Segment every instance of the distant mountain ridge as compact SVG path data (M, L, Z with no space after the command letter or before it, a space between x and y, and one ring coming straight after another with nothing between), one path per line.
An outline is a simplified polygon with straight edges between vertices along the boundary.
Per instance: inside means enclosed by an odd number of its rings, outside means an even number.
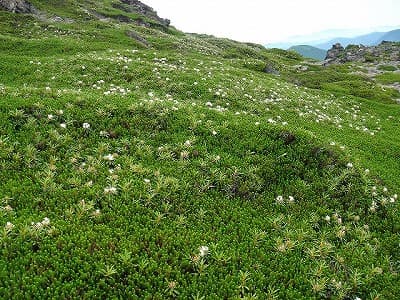
M318 60L322 60L321 61L325 59L327 52L328 51L319 48L307 45L300 45L296 46L293 46L288 49L289 50L294 51L303 56L303 57L310 58Z
M327 50L331 48L334 43L340 43L344 47L351 45L357 45L374 46L378 45L383 41L389 41L396 42L400 41L400 29L396 29L398 30L394 30L387 32L375 32L368 34L359 36L352 38L335 38L325 43L314 45L315 47Z
M312 40L299 42L299 41L290 42L274 43L265 45L268 48L275 48L288 49L294 46L302 45L306 45L311 46L325 50L329 50L333 44L339 43L345 47L351 44L359 45L360 44L367 46L374 46L378 45L383 41L391 41L396 42L400 41L400 29L396 29L388 31L378 31L352 37L335 37L328 40Z

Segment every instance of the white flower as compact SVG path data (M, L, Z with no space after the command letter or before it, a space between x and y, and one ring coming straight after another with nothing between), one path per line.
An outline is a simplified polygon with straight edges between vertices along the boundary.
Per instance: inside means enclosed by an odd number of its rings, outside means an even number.
M144 182L148 184L149 182L150 184L150 179L144 179Z
M369 209L371 212L375 212L378 207L376 201L373 201L370 208Z
M89 129L90 128L90 124L85 122L86 123L82 123L84 124L82 125L84 129Z
M209 248L206 246L203 246L199 247L200 256L203 257L204 257L209 254Z
M182 151L180 154L181 159L188 159L189 157L189 152L187 151Z
M115 158L113 154L110 154L103 156L103 159L108 161L112 161L116 159Z
M101 213L100 209L95 209L97 210L93 211L92 215L95 217L97 217L101 215Z
M64 111L60 109L61 110L59 110L56 112L60 115L63 115Z
M45 217L41 223L43 226L47 226L50 225L50 219L46 217Z
M61 122L60 127L65 129L67 127L66 123L62 123Z
M325 219L326 222L330 222L331 219L329 215L326 215L324 219Z
M369 174L370 172L370 170L369 169L365 169L365 174Z
M294 197L293 196L289 196L289 203L294 203L295 201Z
M218 134L217 133L214 129L212 132L212 136L213 134L214 136Z
M8 212L12 211L14 209L9 205L5 205L7 206L3 207L3 211L4 210Z
M91 180L89 181L85 184L87 187L92 187L93 185L93 181Z
M205 105L209 107L212 107L214 105L210 102L206 102L206 104Z
M192 141L188 140L186 142L185 140L184 146L187 147L191 147L191 142Z
M32 222L32 225L34 229L39 230L43 228L43 224L40 222L36 223Z
M10 231L16 226L10 222L7 222L5 226L6 231Z
M109 133L106 131L100 131L100 136L103 137L109 137Z
M346 166L348 167L346 168L353 168L353 164L350 162L349 163L348 162Z
M276 202L280 204L284 202L284 200L283 196L280 195L276 197Z
M54 119L54 115L50 114L46 117L50 120L53 120Z
M104 190L104 193L107 194L116 194L117 192L117 188L112 186L108 187L107 186Z

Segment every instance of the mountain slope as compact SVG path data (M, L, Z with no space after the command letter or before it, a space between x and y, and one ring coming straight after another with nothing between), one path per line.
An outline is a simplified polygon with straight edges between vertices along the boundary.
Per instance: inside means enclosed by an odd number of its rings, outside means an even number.
M303 56L303 57L310 58L318 60L324 60L326 56L326 51L312 46L303 45L299 45L297 46L293 46L288 49L289 51L291 50L296 52Z
M400 182L400 163L398 158L400 110L393 100L396 95L346 66L324 67L306 62L296 53L202 35L186 34L148 15L120 8L121 1L31 1L39 13L32 15L0 12L0 177L0 299L169 299L304 299L374 297L394 300L399 294L399 210L396 193Z
M394 30L387 33L380 37L380 39L375 43L377 44L383 41L389 41L396 42L400 42L400 29L398 30Z

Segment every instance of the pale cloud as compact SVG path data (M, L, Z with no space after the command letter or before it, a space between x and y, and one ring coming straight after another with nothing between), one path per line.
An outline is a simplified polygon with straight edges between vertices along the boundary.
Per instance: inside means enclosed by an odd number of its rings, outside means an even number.
M218 0L141 0L151 6L163 17L171 19L173 25L182 31L211 34L220 37L226 37L242 41L248 41L262 43L284 40L292 36L310 34L330 29L362 29L371 30L384 26L395 26L400 25L400 0L394 0L298 0L280 0L276 1L250 0L244 1Z

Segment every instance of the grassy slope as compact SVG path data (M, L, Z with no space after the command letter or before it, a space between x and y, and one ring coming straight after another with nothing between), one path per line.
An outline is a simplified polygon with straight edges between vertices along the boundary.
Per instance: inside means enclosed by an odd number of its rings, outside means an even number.
M2 22L0 74L0 172L2 181L0 222L5 225L1 238L0 296L4 298L99 298L110 297L160 299L170 297L202 299L251 297L292 299L376 297L393 300L399 293L399 223L398 204L389 203L400 182L398 124L399 107L389 102L391 94L378 91L357 77L347 77L341 82L334 78L338 74L348 73L347 69L324 71L316 67L304 73L296 73L294 66L302 62L293 54L275 50L268 52L257 47L205 36L187 36L174 31L169 33L122 24L88 21L69 24L44 24L30 18L0 13ZM154 47L148 50L125 36L125 31L132 28L146 38ZM280 69L281 77L272 76L261 72L266 63ZM199 246L208 246L211 252L202 258ZM289 82L297 82L320 90L299 87ZM54 11L61 16L66 8L55 6ZM50 218L50 225L37 224L46 217ZM116 194L106 192L108 187L116 187ZM74 17L75 10L70 7L67 16ZM83 129L83 123L90 123L90 129ZM288 203L289 196L294 196L294 203ZM376 184L377 196L371 193Z

